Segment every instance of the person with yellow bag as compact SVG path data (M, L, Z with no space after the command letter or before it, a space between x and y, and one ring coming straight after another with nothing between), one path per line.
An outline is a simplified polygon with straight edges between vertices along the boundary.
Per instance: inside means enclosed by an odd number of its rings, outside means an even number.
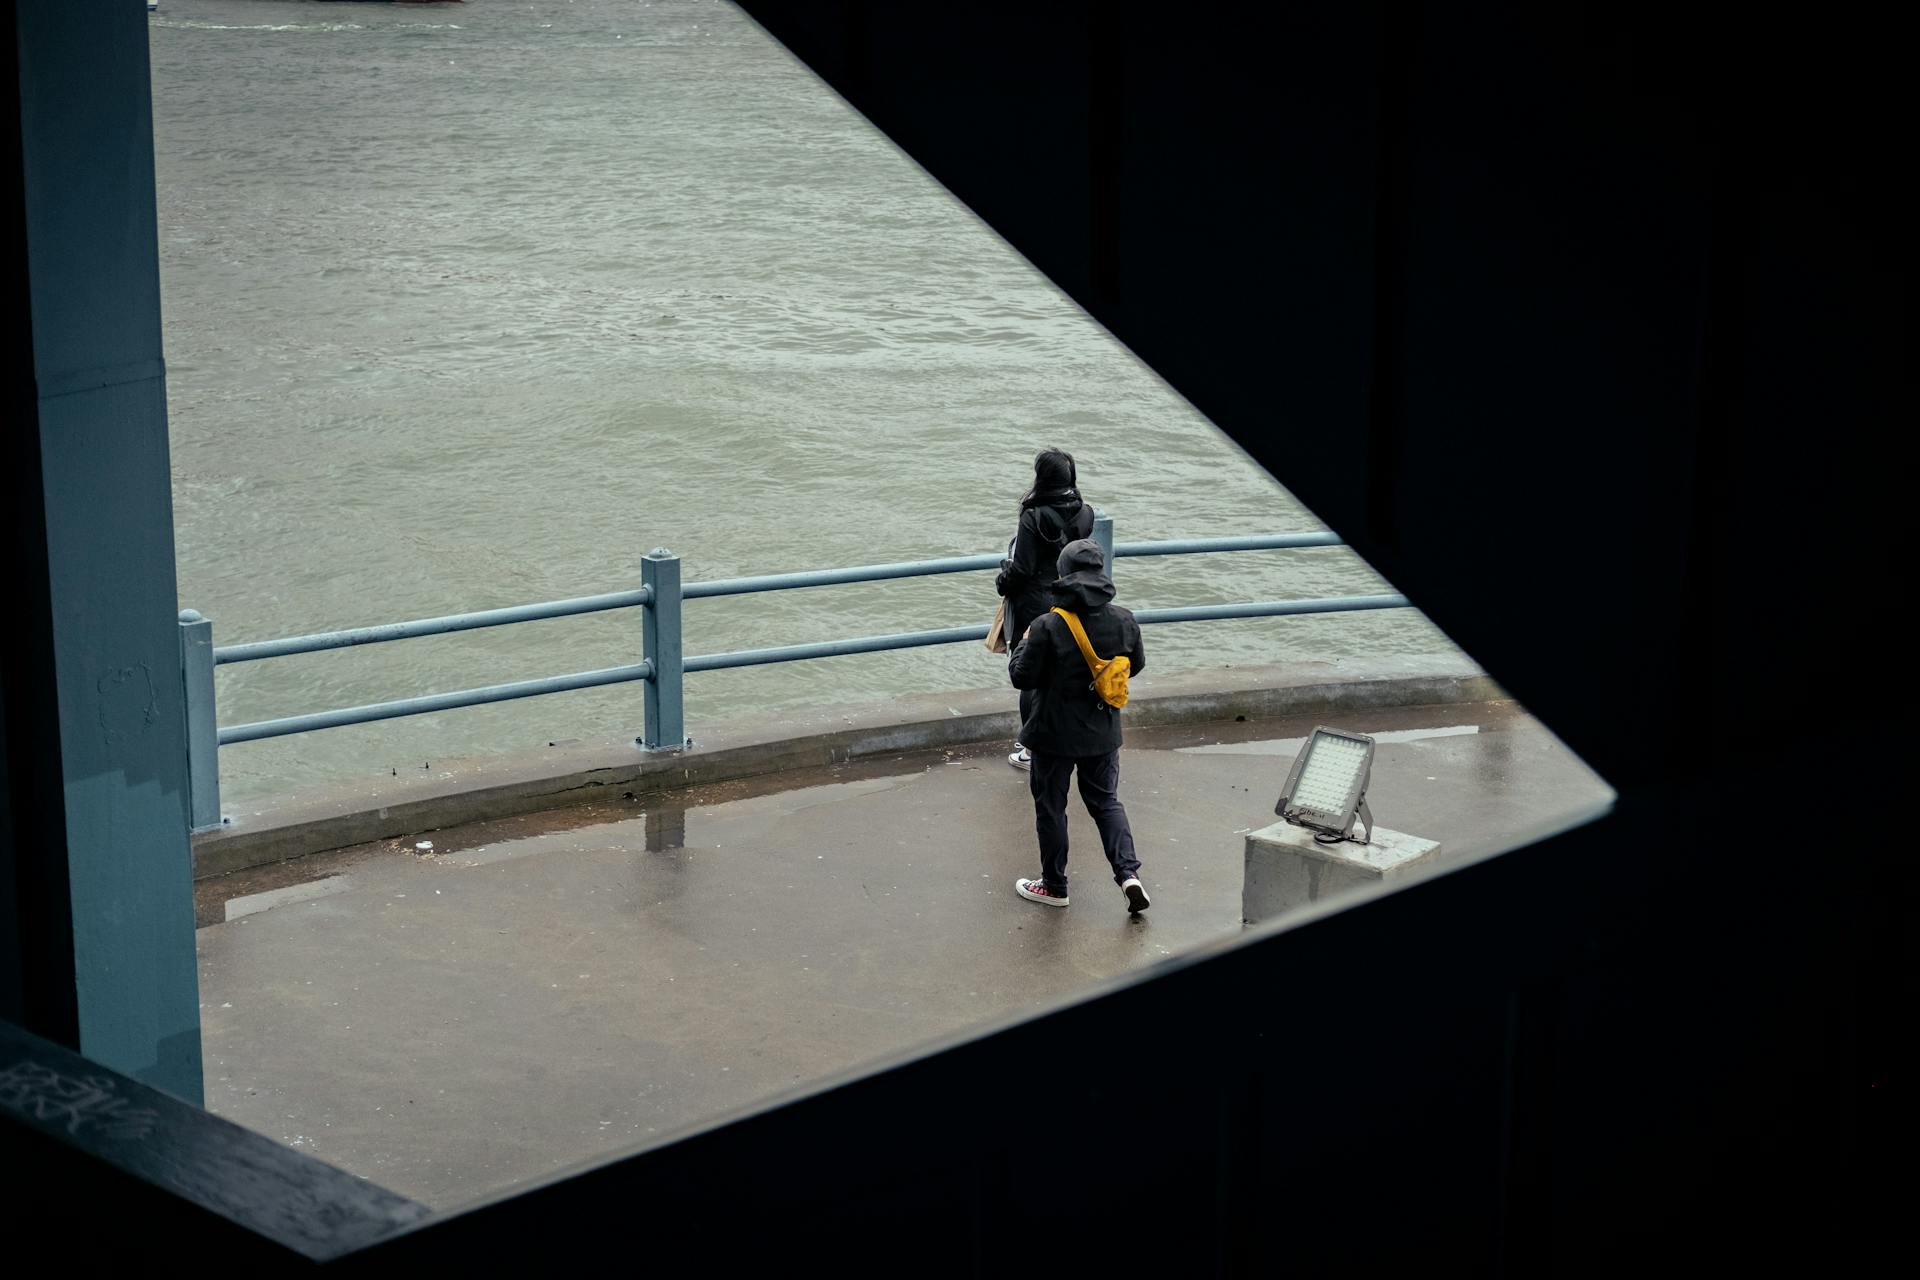
M1127 679L1145 669L1145 656L1140 627L1129 610L1112 603L1115 593L1099 544L1084 538L1069 543L1060 554L1051 593L1057 605L1029 625L1010 658L1010 682L1025 693L1021 741L1031 753L1029 784L1034 801L1042 868L1040 878L1015 881L1016 892L1030 901L1059 908L1069 905L1066 864L1068 855L1067 790L1077 771L1080 795L1097 827L1110 868L1133 914L1145 910L1151 902L1139 876L1140 868L1127 815L1118 795L1122 708L1127 704Z

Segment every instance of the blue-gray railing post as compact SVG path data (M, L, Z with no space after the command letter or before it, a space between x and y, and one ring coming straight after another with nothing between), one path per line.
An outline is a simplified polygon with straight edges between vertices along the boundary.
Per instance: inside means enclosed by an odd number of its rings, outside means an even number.
M222 824L219 787L218 736L214 678L215 660L211 621L190 608L179 613L179 632L183 666L188 745L190 830L198 831Z
M1114 557L1114 549L1113 518L1102 509L1095 507L1092 539L1100 546L1107 574L1111 580L1115 573Z
M642 745L648 749L677 749L685 745L683 689L684 658L682 638L682 590L679 558L667 549L657 547L643 558L642 570L643 584L652 594L643 611L643 656L652 667L644 691L644 726Z

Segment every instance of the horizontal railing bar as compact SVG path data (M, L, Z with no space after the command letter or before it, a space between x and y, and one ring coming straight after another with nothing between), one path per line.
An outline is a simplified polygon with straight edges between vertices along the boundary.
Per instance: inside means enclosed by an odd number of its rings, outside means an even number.
M216 647L213 654L216 665L220 665L439 634L639 606L651 603L651 589L644 587L619 592L324 633Z
M687 657L684 668L687 673L926 646L984 640L988 630L985 625L979 625L864 637L852 639Z
M646 605L651 600L650 591L645 587L625 591L286 638L215 647L216 666ZM772 591L997 569L1003 558L989 554L846 567L690 583L683 588L683 599L718 597ZM1116 544L1115 558L1344 545L1336 533L1320 532Z
M1004 557L987 554L725 579L686 584L682 594L685 599L713 597L871 581L997 569ZM1330 531L1116 544L1115 557L1196 554L1215 552L1333 546L1344 545L1339 535Z
M966 626L688 657L683 668L687 673L945 644L984 640L987 630L986 626ZM1144 625L1223 619L1295 615L1410 607L1410 602L1402 595L1376 595L1138 610L1133 616Z
M1322 598L1297 600L1135 610L1135 619L1144 625L1227 619L1298 615L1411 607L1410 601L1404 595L1385 594L1381 595Z
M1122 543L1115 543L1114 558L1196 554L1237 551L1306 548L1345 545L1339 535L1331 531L1300 533Z
M543 678L366 705L221 728L218 741L223 745L288 735L321 729L620 683L652 678L652 662L645 661L628 666Z
M973 556L891 563L716 580L684 584L682 591L683 599L705 598L800 588L994 569L998 568L1004 558L996 555Z

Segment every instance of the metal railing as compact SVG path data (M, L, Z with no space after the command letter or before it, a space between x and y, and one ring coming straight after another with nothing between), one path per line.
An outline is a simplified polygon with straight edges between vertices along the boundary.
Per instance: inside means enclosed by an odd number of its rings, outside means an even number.
M642 746L652 751L685 747L683 680L687 673L984 640L986 624L887 634L686 657L682 647L682 603L687 600L997 569L1001 555L979 555L681 583L679 557L658 547L643 557L639 589L354 629L215 647L211 621L191 609L179 614L189 734L191 821L196 831L221 825L217 750L222 746L354 724L620 683L644 683ZM642 610L642 660L633 664L225 726L216 723L215 666L626 608ZM1093 533L1111 567L1118 558L1340 546L1343 541L1331 531L1115 544L1112 518L1097 510ZM1405 596L1384 594L1134 610L1142 625L1409 607Z

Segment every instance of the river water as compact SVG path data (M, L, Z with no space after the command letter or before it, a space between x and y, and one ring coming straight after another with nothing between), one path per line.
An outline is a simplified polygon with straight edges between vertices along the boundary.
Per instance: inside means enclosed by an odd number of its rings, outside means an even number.
M425 6L275 0L164 0L150 27L180 605L208 614L222 644L621 589L637 583L639 556L659 544L681 554L686 580L995 550L1006 543L1037 447L1075 452L1085 493L1114 515L1121 540L1319 528L1311 515L1176 394L738 11L714 0L488 0ZM637 661L639 619L627 611L220 668L220 721L227 723ZM228 812L306 787L433 768L434 760L639 732L640 687L632 684L230 747L221 753ZM986 621L995 603L988 574L691 602L686 621L689 653ZM1004 661L971 644L690 676L689 732L733 716L1004 682ZM1449 650L1445 637L1413 611L1154 627L1147 640L1155 670ZM1137 607L1388 590L1350 551L1325 549L1122 562L1121 600Z

